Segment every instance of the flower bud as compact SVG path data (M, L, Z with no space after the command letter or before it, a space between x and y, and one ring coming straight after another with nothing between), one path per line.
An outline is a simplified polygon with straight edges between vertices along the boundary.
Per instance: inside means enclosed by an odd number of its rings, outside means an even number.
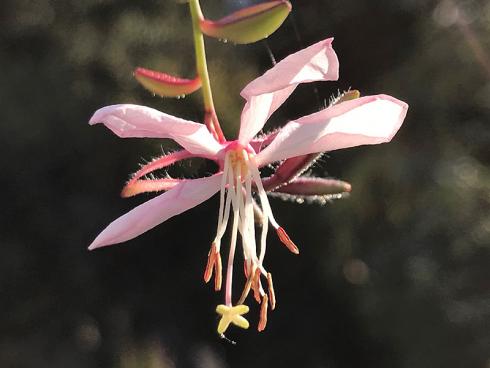
M191 80L172 76L165 73L155 71L143 68L137 68L134 73L135 78L148 90L153 93L162 97L180 97L184 95L189 94L197 90L201 87L201 80L199 76Z
M281 0L275 0L252 6L242 9L216 21L204 19L200 20L200 27L202 32L207 35L225 41L230 41L237 44L246 44L255 42L264 39L277 30L287 17L292 8L289 1Z

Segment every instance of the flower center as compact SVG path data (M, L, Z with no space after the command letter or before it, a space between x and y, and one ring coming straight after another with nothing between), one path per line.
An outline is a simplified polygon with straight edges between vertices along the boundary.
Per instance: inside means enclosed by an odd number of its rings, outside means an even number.
M248 169L247 162L249 159L248 157L249 153L248 153L242 148L237 148L239 149L234 149L227 152L225 158L228 157L231 166L234 171L234 172L238 172L239 169L241 174L241 175L245 177L248 172Z
M246 278L245 286L236 306L241 306L251 290L253 290L254 297L261 306L259 331L263 330L267 321L267 309L269 304L274 310L275 300L271 274L264 268L263 263L266 251L266 242L269 223L275 228L280 239L294 254L298 252L296 247L274 218L267 196L262 184L258 167L255 161L255 153L251 147L245 148L237 142L232 142L225 148L224 155L223 174L221 184L219 213L218 218L217 233L208 256L208 261L204 276L205 282L209 281L214 270L215 274L215 290L221 290L221 258L220 253L221 241L227 228L231 212L233 216L229 252L226 269L225 303L223 307L232 308L232 283L234 260L238 236L241 236L242 251L244 260L244 270ZM260 248L258 249L256 240L255 227L256 222L261 223ZM261 283L261 275L267 280L268 295L264 290ZM260 206L254 202L252 190L259 196ZM224 332L223 325L219 330L220 335Z

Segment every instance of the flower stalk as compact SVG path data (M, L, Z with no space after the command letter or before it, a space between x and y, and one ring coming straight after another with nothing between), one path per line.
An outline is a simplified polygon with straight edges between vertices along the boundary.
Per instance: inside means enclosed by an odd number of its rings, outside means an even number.
M201 32L200 25L200 21L204 18L200 7L199 0L190 0L189 4L192 21L194 46L195 50L196 64L197 73L201 79L205 113L204 121L208 129L219 142L222 143L226 140L220 126L218 118L215 110L211 87L207 65L203 33Z

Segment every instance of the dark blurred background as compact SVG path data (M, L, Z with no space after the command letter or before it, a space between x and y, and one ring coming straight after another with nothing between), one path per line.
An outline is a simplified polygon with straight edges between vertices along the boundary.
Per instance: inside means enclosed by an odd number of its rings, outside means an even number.
M207 38L208 59L217 109L228 137L236 135L242 103L240 89L271 66L267 44L277 59L333 35L342 73L338 82L317 84L319 101L312 85L301 86L274 116L269 127L314 111L339 90L358 88L363 94L388 93L410 103L410 110L404 126L391 144L356 148L327 154L312 172L352 182L352 196L321 206L271 200L274 214L301 247L301 256L292 256L271 236L266 262L274 275L278 304L264 333L256 332L257 309L252 307L250 330L230 329L229 337L239 342L234 346L220 339L215 332L217 317L213 309L223 299L201 280L210 241L216 232L217 198L213 199L129 242L90 253L85 248L108 223L151 196L123 200L118 195L126 179L142 162L176 146L161 140L119 139L101 126L89 127L87 122L93 112L103 105L128 102L144 104L197 122L202 118L201 98L198 93L180 100L155 98L132 79L132 71L137 65L190 77L194 75L193 45L187 5L169 0L2 0L0 7L1 204L0 221L0 367L98 368L229 367L445 367L490 367L490 101L490 3L486 1L356 0L293 1L293 12L283 26L265 42L240 47ZM248 1L202 0L203 13L213 20L252 2ZM205 162L193 161L172 169L174 173L191 178L213 170Z

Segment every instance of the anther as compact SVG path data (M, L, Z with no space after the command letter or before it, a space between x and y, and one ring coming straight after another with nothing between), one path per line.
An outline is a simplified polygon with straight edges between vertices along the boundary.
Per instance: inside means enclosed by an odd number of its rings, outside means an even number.
M257 267L253 276L252 284L251 286L253 290L255 299L260 305L261 301L261 297L260 288L261 288L260 281L260 269Z
M297 246L295 244L290 238L286 232L282 227L278 227L276 230L278 236L280 240L291 252L295 254L299 254L299 250Z
M216 260L216 247L215 243L212 243L210 250L208 254L207 262L204 274L204 278L205 284L209 282L212 276Z
M272 277L271 273L267 273L268 290L270 303L271 305L271 310L275 310L276 300L273 284Z
M214 264L215 272L215 291L217 291L221 290L222 280L222 264L221 257L219 252L216 252L215 260Z
M260 318L258 326L258 331L260 332L264 330L266 326L267 322L267 316L268 302L268 298L266 294L264 294L262 300L260 314Z
M252 282L252 277L249 277L246 282L243 290L239 300L237 304L243 304L249 293L251 288Z

